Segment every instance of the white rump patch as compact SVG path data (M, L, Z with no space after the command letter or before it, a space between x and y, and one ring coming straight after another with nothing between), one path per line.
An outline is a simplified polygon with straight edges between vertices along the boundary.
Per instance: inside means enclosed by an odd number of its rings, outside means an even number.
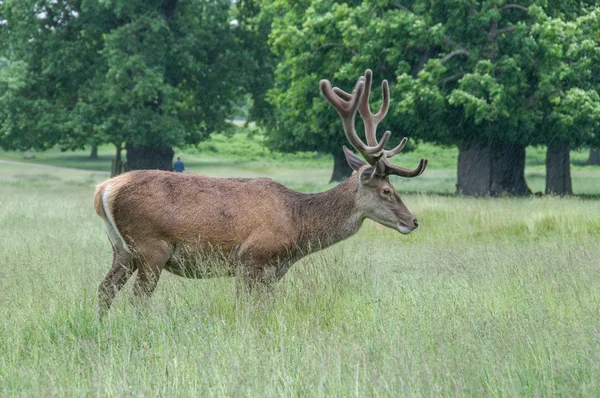
M102 205L108 221L104 221L105 230L109 239L114 247L118 250L124 250L131 254L133 254L127 245L117 228L110 210L108 200L110 193L110 185L107 185L104 189L102 193Z

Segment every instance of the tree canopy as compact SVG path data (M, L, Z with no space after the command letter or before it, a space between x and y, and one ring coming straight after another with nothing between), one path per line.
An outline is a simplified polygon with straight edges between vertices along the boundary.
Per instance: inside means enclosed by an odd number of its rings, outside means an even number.
M244 88L245 50L230 21L231 3L227 0L208 1L188 0L144 0L76 1L8 0L1 5L1 16L6 21L2 28L2 38L7 41L0 81L0 146L11 149L31 147L41 149L57 144L66 149L76 148L94 142L126 143L132 148L168 148L172 146L197 143L214 130L223 128Z
M270 41L280 61L275 72L275 83L269 98L276 108L278 125L271 135L279 148L326 148L333 151L345 142L336 115L318 95L318 80L325 77L347 90L367 67L372 67L377 78L391 80L392 111L384 127L393 131L398 139L404 136L445 145L458 145L462 155L459 159L459 191L475 194L529 193L523 177L525 146L555 143L559 139L571 147L589 144L597 130L598 86L595 82L598 45L597 10L588 9L585 1L557 2L531 1L514 4L509 1L487 0L472 2L387 1L373 0L350 2L304 0L289 8L285 0L265 4L274 20Z

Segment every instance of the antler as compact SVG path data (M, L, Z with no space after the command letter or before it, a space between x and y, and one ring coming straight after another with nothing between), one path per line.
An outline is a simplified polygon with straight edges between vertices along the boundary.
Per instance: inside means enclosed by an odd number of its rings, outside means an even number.
M320 87L323 94L336 110L342 121L345 134L348 140L356 150L360 152L370 165L374 165L381 157L383 153L382 151L390 136L389 132L382 137L381 143L373 146L369 146L363 143L359 137L355 129L355 117L364 88L365 78L361 76L358 80L351 95L335 86L332 90L331 84L328 80L324 79L320 81Z
M369 101L372 79L372 71L367 69L364 76L359 77L352 94L348 93L336 87L332 89L329 80L321 80L320 84L321 90L326 98L336 109L342 120L345 134L350 142L363 156L370 165L383 169L385 174L392 174L404 177L415 177L423 173L428 163L428 159L421 159L416 169L409 169L391 164L387 161L402 150L409 139L405 137L401 140L400 144L391 150L385 150L384 148L391 135L389 130L384 133L379 143L376 137L376 130L378 125L385 117L389 108L389 86L386 79L382 83L383 102L378 112L374 114L370 111ZM365 128L366 145L358 136L354 125L355 116L357 109L361 115Z

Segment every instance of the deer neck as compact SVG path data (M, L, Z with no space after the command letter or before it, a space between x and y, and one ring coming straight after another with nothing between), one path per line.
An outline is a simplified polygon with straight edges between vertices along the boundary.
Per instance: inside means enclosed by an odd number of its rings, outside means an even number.
M362 224L364 217L356 206L356 195L358 188L358 182L355 174L337 186L325 192L314 194L302 194L297 204L301 229L298 241L299 248L308 252L324 248L347 238L357 232Z

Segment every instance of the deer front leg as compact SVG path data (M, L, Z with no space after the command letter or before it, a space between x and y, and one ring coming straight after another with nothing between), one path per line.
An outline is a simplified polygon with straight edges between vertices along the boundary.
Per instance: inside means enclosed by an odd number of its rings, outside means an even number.
M239 288L239 279L243 280L247 288L251 290L257 287L268 287L282 278L289 268L290 264L288 253L287 245L275 236L264 234L258 234L251 237L239 247L236 253L236 257L240 267L237 275Z

